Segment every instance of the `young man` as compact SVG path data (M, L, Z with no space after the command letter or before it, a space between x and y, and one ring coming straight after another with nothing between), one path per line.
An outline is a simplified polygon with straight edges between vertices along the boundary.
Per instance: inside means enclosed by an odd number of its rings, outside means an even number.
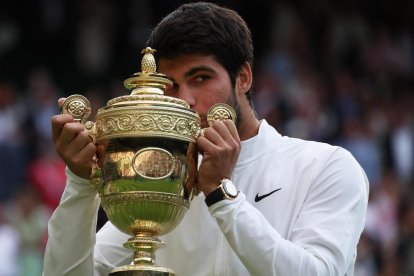
M345 149L324 144L283 137L263 120L258 120L251 104L251 93L253 52L250 32L245 23L235 12L212 4L196 3L182 6L161 21L152 33L147 45L157 50L158 71L167 75L175 84L165 94L186 100L194 110L200 114L206 135L197 138L197 145L203 157L199 169L198 183L202 193L193 199L191 206L180 225L163 238L168 247L157 251L157 264L173 269L179 275L352 275L356 256L356 247L364 225L368 193L368 184L364 171ZM49 239L45 256L44 275L106 275L115 267L131 263L132 251L123 248L122 243L128 238L109 222L95 235L96 212L99 206L99 199L88 183L91 160L95 152L95 147L81 126L68 115L57 115L52 119L53 135L57 150L67 165L68 182L61 203L49 223ZM239 119L236 126L230 121L218 122L207 128L206 115L208 109L217 102L228 103L236 109ZM209 195L217 189L223 179L230 179L240 192L235 199L212 201Z

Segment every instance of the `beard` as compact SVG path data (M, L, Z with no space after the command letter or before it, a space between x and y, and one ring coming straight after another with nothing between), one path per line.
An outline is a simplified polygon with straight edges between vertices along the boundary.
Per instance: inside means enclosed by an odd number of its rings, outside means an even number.
M236 95L235 89L232 89L232 90L229 97L221 103L224 103L232 107L236 114L236 119L234 123L238 131L243 119L242 121L241 111L241 107ZM203 113L204 114L199 114L201 121L201 128L206 128L210 126L207 122L207 114Z
M234 110L236 114L236 119L235 124L238 131L242 122L241 113L241 107L236 95L235 89L232 89L232 94L231 92L230 96L225 103L232 107Z

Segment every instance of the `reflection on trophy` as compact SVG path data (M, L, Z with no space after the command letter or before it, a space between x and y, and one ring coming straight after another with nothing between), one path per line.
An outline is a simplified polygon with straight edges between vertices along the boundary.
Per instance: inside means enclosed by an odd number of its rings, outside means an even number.
M96 118L96 122L86 121L90 113L90 105L87 99L80 95L73 95L67 98L63 106L63 112L71 114L76 120L82 123L97 146L97 158L92 167L91 183L101 197L101 204L109 219L119 230L132 236L123 246L133 250L133 260L132 264L114 269L110 275L174 275L173 270L155 265L155 250L165 244L156 237L172 231L180 222L189 206L192 197L198 193L196 186L197 174L197 160L196 139L202 131L198 114L191 110L185 101L164 95L165 89L173 83L164 75L156 72L156 65L151 48L145 48L140 71L124 81L125 87L131 90L131 94L111 99L106 106L99 109ZM212 113L208 115L209 124L215 120L236 119L234 111L226 105L220 104L211 109Z

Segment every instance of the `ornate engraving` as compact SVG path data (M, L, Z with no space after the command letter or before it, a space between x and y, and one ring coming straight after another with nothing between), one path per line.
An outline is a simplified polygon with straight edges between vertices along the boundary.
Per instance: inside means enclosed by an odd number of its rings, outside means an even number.
M122 204L127 202L131 202L131 203L142 200L145 201L153 201L162 202L166 204L171 203L171 204L184 207L188 209L190 204L189 201L178 195L167 193L153 192L149 192L142 191L138 192L132 192L114 193L102 196L102 203L104 207L108 206L112 206L114 204Z
M214 105L209 109L207 117L207 121L210 127L213 123L218 120L223 120L230 119L234 121L232 122L236 122L236 118L237 116L234 110L231 106L228 105L223 103L219 103Z
M62 113L64 114L68 114L72 115L75 120L83 123L87 120L90 115L91 111L91 106L89 101L85 97L81 95L76 94L70 96L66 98L62 106Z
M160 148L151 147L140 150L136 153L132 160L132 166L135 172L139 175L145 178L150 179L161 179L170 176L174 170L176 161L174 157L171 153L166 150Z
M72 114L76 116L83 115L85 111L85 106L83 102L79 101L72 101L68 107L68 111Z
M131 95L121 96L108 101L108 105L114 105L126 102L126 103L130 103L132 101L146 101L153 102L157 101L162 102L167 104L171 104L178 105L185 108L189 108L189 104L184 101L180 99L161 95L147 94L142 94L138 95Z
M195 138L199 131L199 117L195 113L175 112L168 112L168 110L156 111L143 110L135 108L122 110L118 110L114 112L109 111L100 113L96 122L96 138L99 140L115 137L146 137L150 136L163 137L168 137L186 141L195 142Z

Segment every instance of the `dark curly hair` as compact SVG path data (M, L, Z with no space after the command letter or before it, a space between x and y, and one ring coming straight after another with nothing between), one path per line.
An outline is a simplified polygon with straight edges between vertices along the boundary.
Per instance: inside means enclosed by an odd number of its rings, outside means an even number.
M194 54L204 54L214 56L219 63L226 69L230 77L233 87L235 86L236 78L243 64L248 63L253 67L253 49L251 33L245 21L234 11L211 3L197 2L198 3L184 4L164 18L153 30L146 45L157 50L155 54L157 59L162 58L172 59L183 55ZM251 90L246 94L251 106Z

